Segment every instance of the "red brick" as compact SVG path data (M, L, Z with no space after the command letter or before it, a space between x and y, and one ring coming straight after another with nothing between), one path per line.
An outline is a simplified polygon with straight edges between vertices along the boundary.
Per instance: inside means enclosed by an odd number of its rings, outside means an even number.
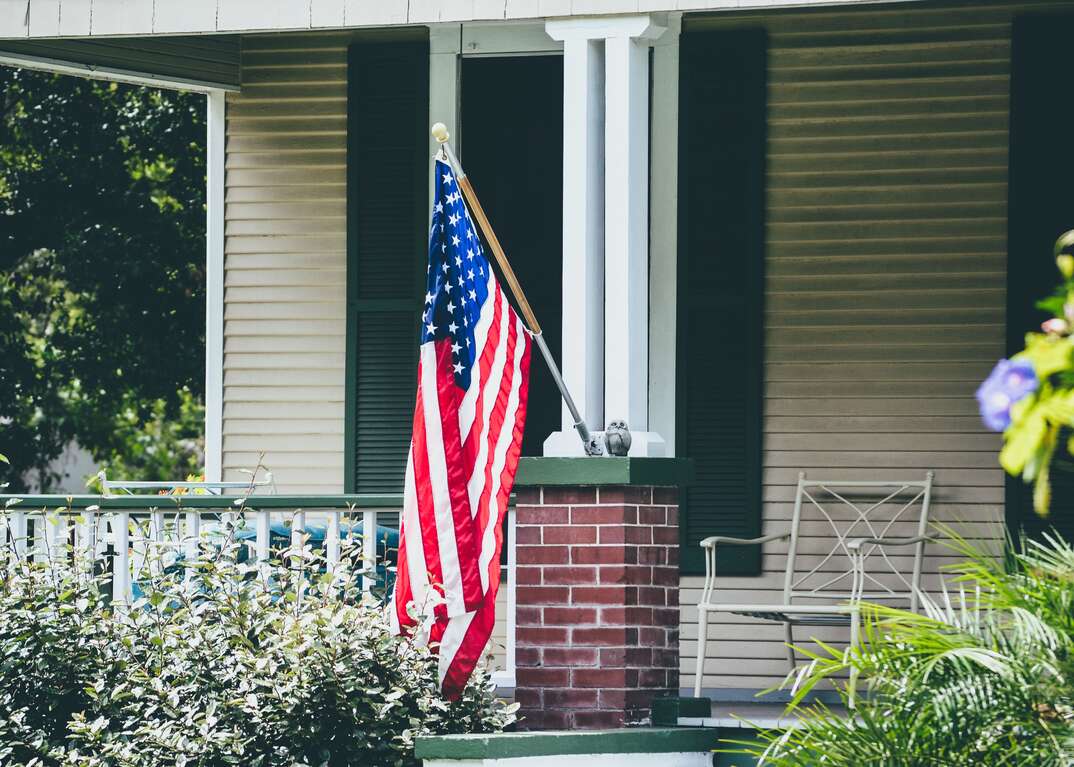
M665 506L644 506L639 508L639 523L644 525L657 526L663 526L666 522L667 510Z
M632 564L637 561L637 550L627 549L620 545L618 546L575 546L571 548L571 558L572 564Z
M621 606L619 607L601 607L599 613L599 624L606 626L647 626L652 624L652 608L637 606Z
M569 549L565 546L548 546L544 545L534 546L521 546L516 547L516 561L521 564L567 564L569 560Z
M668 551L667 547L661 546L641 546L637 547L638 557L639 564L656 565L664 565L667 561Z
M615 688L632 687L636 685L639 677L639 670L622 668L604 669L588 669L576 668L571 671L571 683L573 687L590 688Z
M535 710L523 709L519 712L522 718L518 723L519 730L556 730L573 729L573 721L572 712L561 710Z
M611 565L609 566L603 566L599 568L599 582L602 584L621 584L627 582L627 567L624 565Z
M540 708L542 705L542 692L541 688L516 688L514 696L514 701L524 708Z
M653 503L658 504L662 504L671 506L678 504L679 492L678 488L674 487L653 487Z
M543 668L517 667L516 672L516 680L517 686L526 688L543 687L570 687L570 670L565 668Z
M614 503L619 502L643 504L652 504L652 486L607 486L600 488L599 497L601 503Z
M667 545L678 545L679 541L679 530L675 527L658 526L651 529L653 543Z
M544 705L549 709L569 709L573 708L586 709L594 709L598 704L598 690L567 689L545 690L544 699Z
M516 647L515 654L516 666L534 667L541 665L541 654L542 652L540 648L522 647Z
M663 609L654 609L654 623L658 625L669 626L678 626L679 622L679 611L677 607Z
M673 547L669 547L667 553L667 564L670 566L678 566L680 561L679 556L679 548L675 546Z
M539 566L516 566L516 583L520 585L539 585L542 581L542 576L543 568Z
M568 645L568 630L564 628L544 627L530 627L518 626L516 630L516 640L519 646L528 646L547 647L555 645Z
M606 710L625 710L627 706L627 691L623 689L599 689L599 709Z
M597 496L596 488L588 487L567 487L545 487L543 491L543 501L547 504L578 504L595 503Z
M637 685L641 687L652 688L663 688L667 686L667 672L663 669L640 669L637 681Z
M599 628L573 628L571 635L571 644L577 646L597 646L606 647L630 645L636 644L638 635L638 629L629 627L612 628L606 627Z
M568 506L528 506L518 505L516 509L517 526L533 525L568 524L570 517Z
M667 526L678 527L678 506L669 506L667 514Z
M547 625L587 625L595 623L597 618L597 609L590 607L545 607L544 612L544 620Z
M672 607L678 607L679 603L680 593L678 588L667 588L666 592L667 602L667 606Z
M624 545L626 540L625 527L616 525L617 526L603 526L599 528L599 542L602 544L615 544Z
M518 526L516 532L516 543L520 545L539 544L542 542L542 528L539 526Z
M565 648L545 648L544 653L544 663L546 667L573 667L580 666L591 667L597 665L598 653L596 648L586 648L569 647Z
M653 650L645 647L631 647L621 648L601 648L599 652L599 664L601 668L625 667L642 668L648 668L653 667Z
M662 647L666 646L667 640L667 630L663 628L658 628L643 626L639 628L638 643L643 646L658 647Z
M576 506L571 508L571 523L586 525L614 525L637 524L637 507L622 505L608 505L606 506Z
M597 541L597 527L582 525L570 525L568 526L547 526L543 528L543 538L545 544L591 544Z
M517 586L517 602L521 605L540 605L547 604L558 605L567 604L569 597L569 588L562 586Z
M625 712L615 710L581 711L574 712L573 725L574 729L615 729L623 727L627 722Z
M604 544L626 543L635 545L652 543L652 528L644 526L634 525L617 526L609 525L599 527L599 543Z
M638 603L643 605L662 606L666 606L666 590L661 587L643 587L639 588Z
M516 606L516 621L517 625L539 626L544 624L541 607L520 606Z
M521 487L515 486L512 494L515 505L541 505L541 487Z
M599 578L601 583L620 583L632 585L650 585L652 580L652 569L646 566L628 565L613 565L600 567Z
M675 649L652 648L652 659L651 668L678 668L679 664L679 652Z
M679 583L679 575L678 568L670 567L653 567L651 581L654 585L658 585L670 587L678 587Z
M582 585L596 584L597 572L595 567L547 567L543 575L545 584Z
M632 605L637 603L638 596L636 587L609 586L593 587L576 586L572 588L571 595L572 604Z

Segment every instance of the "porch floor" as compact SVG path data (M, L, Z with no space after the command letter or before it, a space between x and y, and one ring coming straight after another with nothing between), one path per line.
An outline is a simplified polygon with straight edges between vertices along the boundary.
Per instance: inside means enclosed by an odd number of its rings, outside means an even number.
M785 705L780 703L746 702L712 702L709 717L679 717L677 721L679 726L688 727L696 727L755 730L760 729L784 729L796 726L799 718L795 715L785 716ZM832 710L841 715L846 715L844 707L831 705Z

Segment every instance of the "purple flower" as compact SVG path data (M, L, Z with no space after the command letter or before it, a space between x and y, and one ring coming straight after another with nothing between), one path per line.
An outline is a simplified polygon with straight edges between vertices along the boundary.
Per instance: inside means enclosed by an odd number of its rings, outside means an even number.
M1037 389L1038 381L1031 363L1027 361L1002 359L997 364L991 373L978 389L976 394L982 418L986 426L993 431L1002 432L1011 424L1011 407L1016 403Z

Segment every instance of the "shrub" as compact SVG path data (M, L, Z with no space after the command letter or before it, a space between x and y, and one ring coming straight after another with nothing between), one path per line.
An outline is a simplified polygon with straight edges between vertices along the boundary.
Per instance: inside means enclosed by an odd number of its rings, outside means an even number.
M953 546L967 559L956 568L966 589L957 600L925 601L925 615L872 605L864 614L863 640L856 650L809 653L814 660L797 675L787 677L796 694L791 705L801 718L801 727L762 733L762 748L746 748L765 765L852 767L858 765L973 767L986 764L1048 767L1074 764L1074 547L1054 537L1045 543L1028 541L1021 552L1011 552L1006 559L980 553L956 536ZM855 667L869 687L849 716L833 712L821 704L799 705L806 695L821 683ZM847 703L847 689L838 687L843 700Z
M107 583L65 567L55 573L20 561L0 584L0 739L0 762L75 767L178 767L334 765L414 765L413 739L420 734L500 731L514 720L514 707L495 700L487 671L478 670L458 701L445 700L437 690L437 657L416 642L391 635L383 608L363 599L357 579L332 577L311 549L284 552L283 561L261 566L239 562L237 544L206 548L196 562L155 566L155 575L142 584L146 596L126 610L113 612L106 596Z

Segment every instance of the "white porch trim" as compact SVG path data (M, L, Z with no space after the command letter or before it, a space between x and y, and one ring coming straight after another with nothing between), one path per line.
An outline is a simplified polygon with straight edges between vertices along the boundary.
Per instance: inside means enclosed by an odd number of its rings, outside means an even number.
M94 79L100 79L142 86L204 93L223 92L227 91L236 92L240 89L234 85L193 79L173 78L150 75L131 70L93 65L19 53L0 51L0 65L6 65ZM0 39L0 50L4 42Z
M206 148L207 191L206 198L206 299L205 418L205 479L210 482L222 481L223 444L224 352L225 266L224 261L225 223L226 99L222 89L208 92L206 123L207 127Z

